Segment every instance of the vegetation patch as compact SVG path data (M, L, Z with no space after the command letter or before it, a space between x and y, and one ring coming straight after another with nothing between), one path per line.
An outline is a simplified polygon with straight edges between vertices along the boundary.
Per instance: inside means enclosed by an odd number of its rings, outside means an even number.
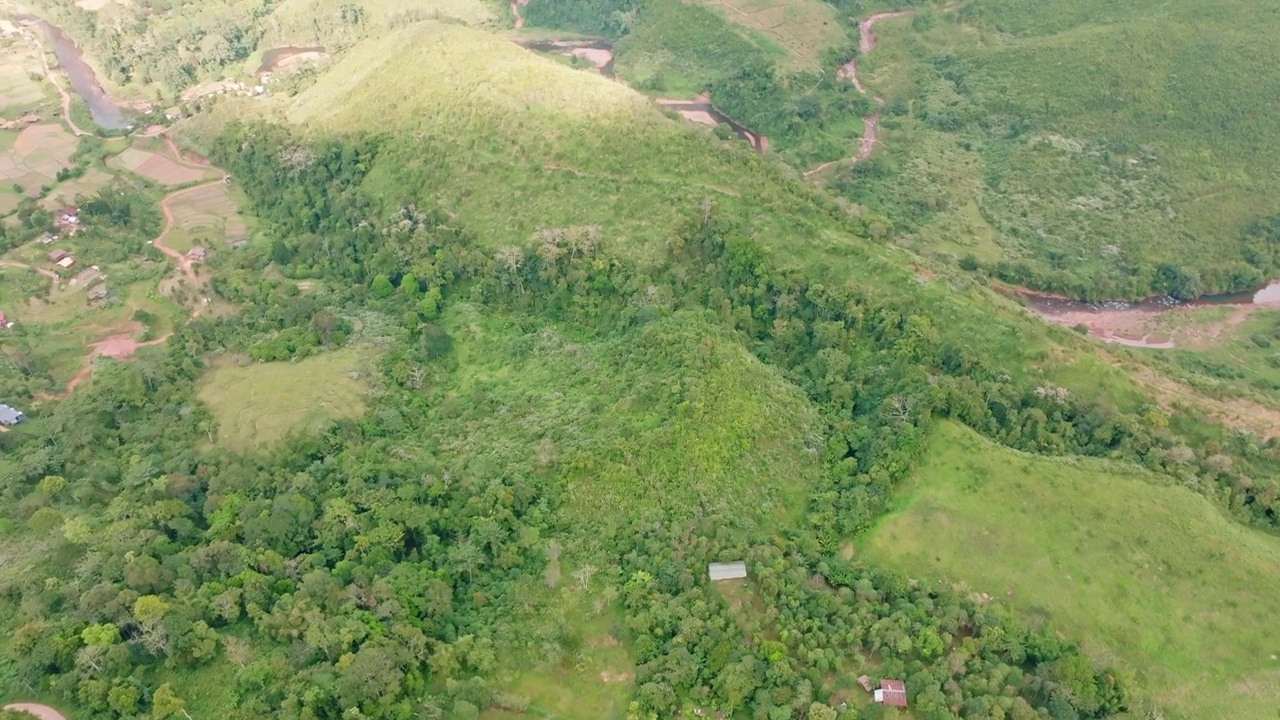
M824 51L849 41L835 5L819 0L705 0L708 5L720 11L727 20L759 32L787 50L789 60L783 66L793 70L831 70L823 67Z
M218 423L216 441L238 451L266 447L292 433L308 433L322 427L332 420L359 416L364 411L366 386L359 377L363 353L354 347L315 355L295 362L249 363L228 356L216 361L199 384L198 396L210 409Z
M1032 620L1061 628L1103 663L1120 660L1171 718L1270 718L1272 698L1280 697L1280 669L1274 638L1255 629L1280 623L1280 612L1273 601L1280 586L1273 569L1280 560L1280 544L1275 537L1236 525L1208 500L1163 478L1106 462L1040 458L1004 450L951 423L937 427L922 464L896 501L897 507L862 543L863 552L877 561L896 566L915 577L963 581L973 593L1013 607Z
M892 218L899 235L915 245L961 259L970 254L989 272L1008 280L1088 298L1137 298L1160 292L1186 297L1252 288L1279 269L1271 255L1248 240L1246 228L1277 210L1275 177L1265 170L1280 162L1273 100L1280 92L1273 69L1280 61L1272 36L1280 31L1280 17L1270 8L1235 0L1208 12L1197 2L1134 2L1119 8L1102 0L1062 4L1015 0L969 4L949 13L930 11L875 26L881 44L858 65L871 88L888 100L884 120L885 161L849 170L845 194ZM982 223L966 208L976 199ZM999 258L991 259L991 242L999 247Z

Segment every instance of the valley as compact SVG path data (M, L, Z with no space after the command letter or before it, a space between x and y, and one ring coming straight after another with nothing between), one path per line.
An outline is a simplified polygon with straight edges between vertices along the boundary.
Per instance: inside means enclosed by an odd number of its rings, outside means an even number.
M0 700L44 718L374 719L695 718L1018 720L1265 718L1280 708L1276 639L1269 630L1280 500L1280 322L1263 173L1231 159L1270 147L1235 135L1268 107L1222 85L1240 109L1196 178L1171 141L1196 135L1163 100L1183 91L1143 85L1132 61L1068 113L1028 78L1074 47L1104 58L1157 58L1188 20L1182 2L1106 9L1093 0L1040 8L1017 0L901 4L642 0L414 1L261 0L144 9L113 1L75 7L41 3L0 42L0 116L21 118L0 132L0 213L0 401L25 413L0 436ZM1243 37L1280 19L1230 3L1209 23ZM1215 228L1179 199L1189 194L1231 212ZM745 579L717 580L722 564L743 563ZM1211 78L1219 60L1189 46ZM1163 125L1122 103L1165 112ZM905 707L882 702L899 685Z

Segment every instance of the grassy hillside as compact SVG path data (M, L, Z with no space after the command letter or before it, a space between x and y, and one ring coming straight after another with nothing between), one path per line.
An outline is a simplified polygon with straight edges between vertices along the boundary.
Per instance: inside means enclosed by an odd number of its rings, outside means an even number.
M1280 639L1268 630L1280 621L1273 599L1279 590L1280 539L1245 529L1226 519L1209 501L1166 480L1119 465L1034 458L1002 449L953 424L943 424L936 429L925 460L895 502L896 508L863 542L860 550L877 561L894 565L913 576L963 582L970 590L1009 604L1030 620L1057 627L1099 657L1122 661L1171 718L1206 720L1271 718L1280 702Z
M880 44L860 65L874 89L889 99L883 158L848 178L846 192L891 214L905 243L958 256L971 254L1008 278L1081 295L1141 295L1151 291L1190 295L1247 285L1276 270L1270 257L1253 257L1241 241L1244 226L1276 211L1277 115L1280 80L1272 70L1280 61L1273 37L1280 29L1280 12L1272 5L1237 1L1207 7L1195 2L1043 3L1020 0L978 0L951 14L934 11L876 26Z

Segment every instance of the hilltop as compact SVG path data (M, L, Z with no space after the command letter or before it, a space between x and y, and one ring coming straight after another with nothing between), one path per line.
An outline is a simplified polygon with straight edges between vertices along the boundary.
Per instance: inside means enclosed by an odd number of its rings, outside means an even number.
M171 194L160 210L192 221L156 241L193 244L213 213L241 204L245 219L217 227L240 240L177 270L207 296L134 361L98 360L68 396L40 400L17 362L0 374L31 410L0 442L0 694L70 705L73 716L370 719L753 717L829 720L843 707L859 717L895 717L863 691L858 676L904 681L912 718L1192 718L1197 681L1240 687L1233 709L1276 698L1260 634L1247 632L1249 608L1265 617L1268 585L1246 583L1274 558L1280 460L1267 436L1233 429L1182 396L1153 392L1147 360L1037 319L968 271L898 246L885 197L842 199L804 178L795 162L818 153L816 125L799 125L775 154L668 114L628 80L627 54L689 69L681 44L708 35L744 51L751 72L682 79L731 93L760 84L789 98L809 86L801 63L748 23L730 29L720 10L680 3L609 8L620 77L521 47L503 20L486 29L452 19L380 16L365 2L357 28L321 60L271 83L269 91L202 98L170 132L221 170L204 205L183 210ZM884 83L886 128L898 92L893 31L915 23L887 26L867 82ZM854 123L871 99L840 105L852 82L824 88L818 116ZM112 166L146 168L159 145L120 143ZM527 18L578 17L604 4L533 4ZM1037 547L1072 573L1097 572L1097 588L1035 566ZM710 582L708 563L745 561L745 580ZM1142 547L1168 574L1131 576ZM1038 517L1075 539L1066 551L1039 529ZM1249 355L1250 382L1269 382L1261 356ZM1132 597L1163 592L1158 619ZM943 14L925 12L912 32L927 33ZM303 19L305 2L267 7ZM993 543L988 558L964 560L980 542Z

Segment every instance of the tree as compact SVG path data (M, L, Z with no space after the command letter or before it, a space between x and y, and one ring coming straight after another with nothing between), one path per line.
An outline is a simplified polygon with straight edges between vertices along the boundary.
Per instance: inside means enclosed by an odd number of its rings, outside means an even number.
M384 274L378 274L373 280L371 288L374 295L380 299L386 299L395 293L395 288L388 277Z
M180 715L189 719L190 717L185 708L185 701L177 695L169 683L164 683L153 692L151 716L155 720L169 720Z

